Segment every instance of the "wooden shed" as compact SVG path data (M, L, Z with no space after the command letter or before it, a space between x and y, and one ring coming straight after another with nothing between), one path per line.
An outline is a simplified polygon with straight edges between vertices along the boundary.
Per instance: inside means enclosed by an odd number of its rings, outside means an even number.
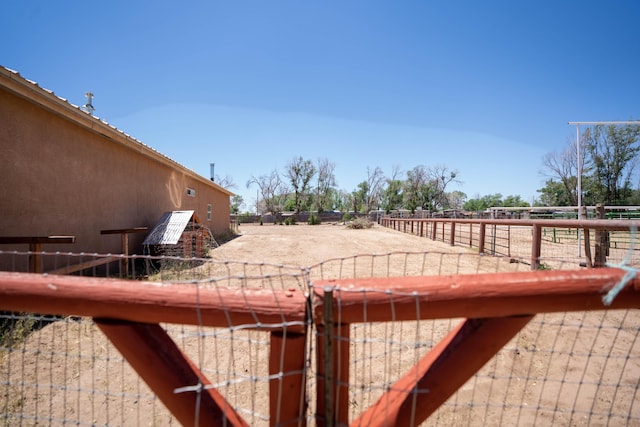
M149 253L186 257L194 257L201 258L207 255L207 251L213 246L215 241L209 229L201 223L199 219L192 209L183 211L175 211L165 212L160 219L157 224L147 236L143 242L143 246L149 249Z

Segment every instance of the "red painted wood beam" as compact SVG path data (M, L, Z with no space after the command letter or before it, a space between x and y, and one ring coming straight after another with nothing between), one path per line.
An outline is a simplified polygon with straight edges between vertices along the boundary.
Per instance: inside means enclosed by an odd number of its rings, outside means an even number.
M270 393L270 426L289 426L293 425L301 427L306 426L306 349L306 334L291 333L292 332L271 332L270 342L269 374L272 378L269 383Z
M468 319L463 322L428 353L409 371L400 379L373 405L350 425L354 426L417 426L434 412L488 361L519 331L526 325L533 316L520 317L477 319Z
M96 324L182 425L189 426L244 426L248 425L237 413L233 407L214 389L201 388L199 392L191 391L176 393L175 390L182 387L201 385L205 386L211 384L207 379L159 325L100 319L94 319Z
M0 310L106 318L116 318L135 322L188 324L221 327L244 325L256 325L256 329L268 330L269 326L281 330L283 322L300 323L286 326L289 331L303 331L306 317L306 299L302 291L282 291L262 289L243 289L231 287L182 284L172 284L113 279L0 272Z
M325 287L331 288L340 297L335 299L333 312L340 313L340 321L344 323L374 322L400 320L430 319L503 317L527 314L588 310L640 308L640 278L632 279L608 307L603 304L602 297L626 276L626 270L614 268L564 271L542 271L436 276L422 276L329 280L314 282L315 301L322 301ZM314 308L314 320L319 324L323 322L323 306L318 302Z

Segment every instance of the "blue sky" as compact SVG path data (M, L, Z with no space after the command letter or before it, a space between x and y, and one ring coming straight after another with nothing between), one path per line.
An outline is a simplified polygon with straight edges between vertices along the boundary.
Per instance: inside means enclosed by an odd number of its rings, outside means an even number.
M338 187L350 191L366 178L366 167L379 167L388 175L396 165L405 171L417 165L444 165L459 172L460 184L449 189L464 191L469 198L488 194L519 195L530 202L542 185L541 160L545 153L562 149L575 130L567 121L624 120L640 118L640 2L634 0L592 1L372 1L128 1L93 2L20 0L3 5L0 21L0 63L80 106L87 91L94 92L95 115L206 177L213 161L218 176L230 176L249 205L255 197L255 188L245 188L250 177L281 170L295 155L314 160L322 156L334 162Z

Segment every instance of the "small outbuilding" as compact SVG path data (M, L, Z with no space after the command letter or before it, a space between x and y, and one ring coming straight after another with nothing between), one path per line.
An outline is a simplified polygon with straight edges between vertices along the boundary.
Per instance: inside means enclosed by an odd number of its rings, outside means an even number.
M215 245L215 241L209 229L202 224L193 210L187 210L183 211L175 211L165 212L160 219L157 224L147 236L143 242L143 246L148 249L149 253L186 257L194 257L201 258L207 255L207 251Z

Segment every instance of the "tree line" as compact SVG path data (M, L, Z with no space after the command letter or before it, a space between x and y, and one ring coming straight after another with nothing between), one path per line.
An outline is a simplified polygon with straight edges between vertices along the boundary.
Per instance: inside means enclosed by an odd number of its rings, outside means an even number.
M320 158L315 161L296 156L289 160L282 171L275 169L269 173L250 177L245 186L257 188L256 206L246 206L242 196L236 195L231 199L231 212L237 214L243 209L265 213L315 211L369 212L375 210L390 211L403 209L413 212L420 210L431 212L452 209L470 211L483 211L490 207L527 207L531 204L517 195L488 194L471 198L461 191L449 191L452 183L461 184L459 172L444 165L427 166L418 165L404 172L395 165L387 176L380 167L366 167L365 178L351 191L338 188L335 176L335 163L326 158ZM580 159L582 198L582 205L640 205L640 186L634 184L634 174L640 150L640 125L599 125L586 129L580 140ZM576 139L568 139L562 150L547 153L542 160L541 175L547 178L543 187L537 190L539 197L532 202L533 206L576 206L578 202L578 168ZM231 178L217 179L223 187L231 188L236 187Z
M262 213L317 211L338 211L367 213L377 209L387 212L403 209L411 211L422 210L431 212L447 209L462 209L469 208L487 209L482 204L489 201L493 203L497 200L504 204L501 194L491 195L490 199L467 200L467 195L459 191L447 191L452 183L461 183L458 172L443 165L430 166L418 165L403 173L396 165L387 177L380 167L366 167L366 178L351 191L338 188L335 176L335 163L326 158L320 158L314 161L297 156L289 160L282 171L274 169L270 173L251 177L246 184L247 188L256 187L258 195L255 210ZM231 213L239 213L244 203L242 196L235 196L232 200ZM507 203L515 202L518 206L523 203L519 196L510 196L504 199Z

